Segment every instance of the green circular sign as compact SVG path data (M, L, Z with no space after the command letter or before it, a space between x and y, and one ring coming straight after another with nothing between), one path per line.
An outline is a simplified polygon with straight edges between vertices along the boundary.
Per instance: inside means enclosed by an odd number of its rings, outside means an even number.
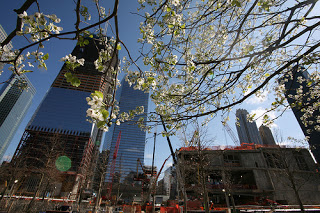
M71 167L71 159L66 156L62 156L58 157L55 163L56 168L60 171L66 171L70 169Z

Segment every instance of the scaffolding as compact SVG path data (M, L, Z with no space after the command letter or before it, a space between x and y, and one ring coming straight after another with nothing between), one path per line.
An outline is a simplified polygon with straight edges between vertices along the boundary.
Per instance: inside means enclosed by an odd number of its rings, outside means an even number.
M15 152L11 162L13 167L23 169L31 176L46 168L50 164L50 168L55 169L54 171L59 171L54 168L57 157L66 156L71 160L71 167L66 171L60 171L62 185L61 190L63 192L71 192L73 186L67 182L71 181L81 183L85 180L89 167L94 145L89 135L85 134L78 134L74 135L61 132L34 130L30 130L26 129Z

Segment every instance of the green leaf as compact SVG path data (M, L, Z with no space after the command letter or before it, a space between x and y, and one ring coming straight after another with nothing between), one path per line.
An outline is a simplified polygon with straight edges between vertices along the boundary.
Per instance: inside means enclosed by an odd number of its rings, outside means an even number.
M186 24L185 23L180 27L183 29L185 29Z
M119 42L117 45L117 50L121 50L121 44Z
M45 63L42 63L42 67L43 66L46 71L47 69L47 67Z
M101 112L105 120L106 119L107 119L109 115L109 113L106 109L102 109Z
M70 72L68 72L64 74L65 79L66 77L67 82L71 84L73 86L78 87L81 83L81 81L75 76Z
M41 58L44 60L48 60L49 56L48 52L47 54L46 54Z
M25 73L32 72L34 71L28 70L24 70L20 73Z
M71 81L71 85L76 87L80 86L81 82L76 76L74 76Z
M169 7L167 7L167 12L170 12L171 10L171 8Z
M84 40L84 44L87 45L89 44L89 41L88 40Z
M171 24L168 25L169 28L173 28L175 26Z
M255 46L250 45L248 48L249 51L253 51L254 47Z
M241 7L241 3L237 0L233 0L231 4L233 6L237 5L235 6L240 7Z
M98 96L98 97L103 99L103 93L99 91L95 91L94 94L94 95Z
M64 74L64 77L66 77L67 81L70 82L71 79L69 78L72 78L72 73L68 72ZM69 80L69 81L68 81L68 80Z
M105 121L99 121L97 124L98 129L99 128L103 127L106 123Z
M154 79L155 81L155 78L153 77L148 77L147 80L150 84Z
M89 35L90 38L93 38L93 35Z

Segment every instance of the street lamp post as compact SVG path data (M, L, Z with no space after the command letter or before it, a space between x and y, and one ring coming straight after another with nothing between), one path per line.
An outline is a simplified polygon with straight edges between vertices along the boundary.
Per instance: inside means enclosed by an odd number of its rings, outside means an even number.
M224 193L226 201L227 207L227 212L230 213L231 213L230 205L229 200L229 198L227 194L225 189L222 189L223 194Z
M12 196L15 184L18 183L18 180L14 180L13 184L12 184L9 194L10 199L11 197Z
M14 180L14 181L9 192L9 199L10 201L13 193L13 192L15 184L19 181L18 180ZM7 208L8 202L8 200L6 200L5 204L5 208ZM14 202L12 202L8 210L8 213L10 209L13 203Z

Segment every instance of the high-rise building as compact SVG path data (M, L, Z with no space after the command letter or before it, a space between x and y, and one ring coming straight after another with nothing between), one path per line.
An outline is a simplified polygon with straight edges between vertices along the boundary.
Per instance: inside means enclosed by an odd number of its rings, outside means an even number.
M274 138L271 131L269 127L262 125L259 128L259 132L262 140L262 144L265 145L276 145Z
M0 43L4 40L6 39L7 35L5 31L1 25L0 26ZM10 43L6 45L3 47L5 50L9 50L13 48L12 45L11 41ZM0 73L3 68L4 66L4 64L0 62ZM0 55L0 60L6 59L4 58L7 56L3 55L1 57Z
M119 132L121 131L121 139L117 157L115 171L121 175L121 180L125 179L126 176L131 172L136 171L137 163L138 158L143 164L144 158L144 154L146 139L146 132L142 131L134 122L140 117L142 116L146 119L146 115L138 115L134 121L122 123L122 124L118 126L113 124L110 129L105 138L104 149L110 149L109 164L112 163L112 159ZM130 87L128 83L123 79L121 85L119 92L119 96L118 101L119 101L120 113L124 112L128 112L133 109L139 106L143 106L146 113L148 110L148 100L149 96L148 93L144 93L143 91L133 89L133 86ZM107 181L110 181L110 175L107 171Z
M255 121L251 122L248 121L247 117L249 113L244 109L237 109L236 114L237 119L236 126L239 138L241 144L245 143L262 144L262 140L261 140L259 132Z
M13 137L26 114L31 104L33 97L35 93L35 89L31 83L26 76L22 74L21 76L15 75L11 75L10 80L2 85L0 89L0 159L2 159Z
M72 55L85 60L84 66L81 66L76 69L77 75L81 82L80 87L75 87L66 81L64 75L67 71L66 64L64 64L39 107L34 114L27 127L17 148L12 161L16 166L27 167L29 170L38 174L41 168L47 168L46 172L52 174L51 177L55 177L55 195L59 196L68 196L75 195L79 192L79 188L86 188L90 181L85 181L89 172L93 153L96 153L97 148L100 144L102 134L95 124L88 123L86 116L86 111L88 107L86 99L93 91L99 91L105 94L110 93L111 88L107 82L111 74L104 74L95 69L94 62L98 57L99 49L103 48L95 38L89 40L89 44L83 47L77 45L73 50ZM34 191L35 189L29 186L36 185L40 182L40 178L35 175L30 175L33 176L25 180L26 184L25 191ZM111 65L116 65L118 61L115 59Z
M295 66L292 71L292 76L286 75L280 80L284 83L286 91L285 95L298 122L305 136L309 138L308 142L310 146L312 152L317 162L320 162L320 132L314 129L316 125L319 125L317 121L318 117L320 116L320 112L318 110L314 110L311 117L306 120L308 120L307 127L302 119L304 114L303 109L314 104L315 101L319 101L311 98L310 91L310 87L313 87L313 84L308 84L310 83L309 78L310 80L309 74L306 69L300 66ZM294 98L297 94L298 89L303 91L299 96L299 100L297 102Z

